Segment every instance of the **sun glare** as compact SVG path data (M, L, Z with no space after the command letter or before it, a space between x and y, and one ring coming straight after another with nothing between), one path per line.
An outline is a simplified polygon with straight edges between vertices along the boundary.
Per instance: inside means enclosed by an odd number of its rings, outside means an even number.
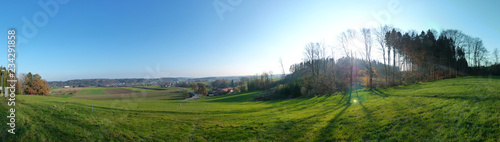
M355 104L359 102L357 101L359 101L357 97L353 97L355 98L352 98L352 102Z

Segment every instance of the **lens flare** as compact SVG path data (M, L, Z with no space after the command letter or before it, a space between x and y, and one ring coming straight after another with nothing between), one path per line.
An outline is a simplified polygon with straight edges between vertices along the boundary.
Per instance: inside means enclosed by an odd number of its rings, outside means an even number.
M352 103L357 104L359 101L357 97L353 97L352 99Z

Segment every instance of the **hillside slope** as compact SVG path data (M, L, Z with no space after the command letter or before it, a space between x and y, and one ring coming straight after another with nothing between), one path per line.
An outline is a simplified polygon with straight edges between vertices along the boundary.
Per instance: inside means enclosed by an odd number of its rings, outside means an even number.
M124 141L128 140L139 141L254 141L297 141L378 140L457 141L469 140L478 141L498 141L500 136L500 77L464 77L370 91L360 90L353 94L350 102L349 97L342 95L263 102L247 102L261 92L251 92L204 98L194 101L158 100L136 101L122 99L102 101L68 98L18 95L16 103L16 135L7 134L8 125L1 125L2 141L80 141L111 140ZM0 123L7 124L7 111L2 111ZM8 110L6 100L2 99L0 110Z

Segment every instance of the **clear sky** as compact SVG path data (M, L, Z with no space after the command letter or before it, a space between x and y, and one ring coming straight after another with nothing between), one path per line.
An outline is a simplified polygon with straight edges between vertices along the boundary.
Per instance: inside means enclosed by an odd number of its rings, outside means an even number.
M0 2L0 28L6 37L8 29L15 28L18 36L17 59L17 71L23 73L31 72L41 74L43 78L49 81L96 78L185 77L227 76L238 75L251 75L265 71L282 72L278 58L282 58L287 74L289 65L301 62L305 45L309 42L324 41L333 45L337 35L348 28L358 29L373 24L390 24L405 31L410 30L422 31L431 28L440 31L444 29L458 29L469 35L481 38L489 51L500 47L500 1L493 0L475 1L429 1L370 0L366 1L352 0L240 0L227 1L223 0L150 0L145 1L131 0L102 1L98 0L39 0L57 5L48 6L49 12L37 1L16 1L10 0ZM219 15L213 3L218 3L222 8L231 9ZM7 64L7 47L0 51L5 60L3 66ZM0 42L6 46L7 38L0 38ZM337 56L342 56L339 51Z

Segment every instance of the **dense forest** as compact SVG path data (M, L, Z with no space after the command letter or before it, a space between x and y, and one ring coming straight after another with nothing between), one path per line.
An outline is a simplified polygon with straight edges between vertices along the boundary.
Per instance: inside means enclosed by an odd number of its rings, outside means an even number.
M405 85L424 81L428 81L472 75L500 75L500 65L498 61L498 49L493 50L491 57L481 39L470 36L458 30L444 30L439 33L431 29L419 32L411 31L406 32L390 26L383 26L373 29L364 28L359 30L348 29L337 37L338 45L327 45L323 43L310 43L305 46L304 61L290 66L290 74L283 77L281 81L269 83L264 74L254 77L247 86L262 86L260 87L247 87L251 90L270 90L266 94L256 97L255 100L264 100L333 94L344 92L350 93L360 88L372 89L400 85ZM381 50L382 60L374 60L373 50ZM335 52L341 52L344 56L340 58L334 58Z

